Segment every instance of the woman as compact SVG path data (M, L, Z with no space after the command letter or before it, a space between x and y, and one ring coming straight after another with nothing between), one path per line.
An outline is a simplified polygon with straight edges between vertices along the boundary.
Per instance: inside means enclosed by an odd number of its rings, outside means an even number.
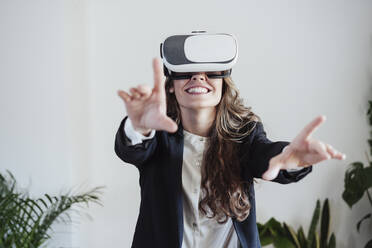
M154 88L142 85L130 89L130 92L118 91L119 96L124 100L128 116L122 121L116 136L115 151L122 160L136 166L140 173L141 199L140 210L132 247L261 247L256 224L253 178L261 178L282 183L297 182L311 171L312 165L328 159L344 159L345 155L337 151L329 145L312 138L311 134L325 120L325 116L319 116L309 123L292 142L273 142L268 140L259 117L248 108L244 107L230 76L222 78L209 77L207 72L194 72L184 79L163 78L162 66L159 59L153 59Z

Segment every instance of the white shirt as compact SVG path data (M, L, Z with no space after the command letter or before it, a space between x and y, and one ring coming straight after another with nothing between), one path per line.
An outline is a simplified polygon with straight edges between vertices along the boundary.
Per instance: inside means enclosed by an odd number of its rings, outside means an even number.
M199 212L198 205L203 196L201 190L201 165L204 149L208 138L199 136L183 130L184 138L184 147L182 173L183 200L184 228L183 243L182 248L203 248L207 247L220 248L236 248L240 247L238 238L235 231L231 217L225 224L220 224L214 219L208 218Z
M206 142L208 138L199 136L183 130L184 138L184 146L182 170L183 205L183 213L184 231L183 235L182 248L205 248L209 247L218 248L239 248L240 244L231 219L230 217L225 224L220 224L214 219L208 218L200 213L198 207L198 202L202 199L201 190L201 165L202 157ZM152 130L149 136L145 136L140 133L135 131L129 118L128 118L125 124L124 129L126 135L131 141L133 145L140 143L144 140L153 138L156 130Z

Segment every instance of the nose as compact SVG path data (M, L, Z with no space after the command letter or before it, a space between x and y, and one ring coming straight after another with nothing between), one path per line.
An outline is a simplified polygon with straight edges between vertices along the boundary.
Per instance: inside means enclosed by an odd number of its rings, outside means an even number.
M199 74L195 74L192 76L192 80L195 81L197 80L204 81L206 80L205 74L203 73L197 73Z

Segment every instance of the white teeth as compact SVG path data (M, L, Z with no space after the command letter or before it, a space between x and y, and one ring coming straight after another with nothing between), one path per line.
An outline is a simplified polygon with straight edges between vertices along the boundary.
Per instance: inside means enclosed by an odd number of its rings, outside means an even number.
M188 89L187 92L190 93L206 93L209 91L205 88L201 87L195 87Z

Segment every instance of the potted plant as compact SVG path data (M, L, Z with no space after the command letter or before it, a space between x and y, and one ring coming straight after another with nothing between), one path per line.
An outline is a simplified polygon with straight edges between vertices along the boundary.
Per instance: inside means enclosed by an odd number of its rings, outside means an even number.
M329 236L330 228L330 212L328 198L323 202L323 207L321 211L321 205L318 199L316 205L313 215L307 236L305 234L302 226L300 226L297 232L290 226L284 222L282 223L278 222L274 217L264 224L257 223L262 247L271 244L276 248L336 248L336 239L333 233ZM317 232L317 227L320 220L321 225L320 228L320 233Z
M351 164L349 169L345 172L344 187L344 191L342 197L347 204L350 208L358 202L366 195L368 199L371 207L371 212L364 215L358 222L356 226L358 233L362 223L367 220L371 220L372 204L372 199L371 194L369 191L372 187L372 162L368 155L366 151L367 163L366 167L362 162L357 161ZM369 124L372 127L372 101L369 101L369 107L367 113ZM372 157L372 128L370 132L370 139L368 139L368 143L370 148L370 154ZM372 248L372 239L367 242L364 248Z
M18 192L16 185L16 180L12 174L8 171L8 177L3 176L0 172L0 248L35 248L45 246L47 241L51 238L50 233L52 224L57 221L61 220L67 222L63 217L67 217L71 220L69 213L72 206L82 203L88 204L89 202L101 204L99 197L102 187L97 187L87 192L76 195L72 195L66 194L58 196L51 196L45 193L43 198L33 199L28 196L28 192Z

